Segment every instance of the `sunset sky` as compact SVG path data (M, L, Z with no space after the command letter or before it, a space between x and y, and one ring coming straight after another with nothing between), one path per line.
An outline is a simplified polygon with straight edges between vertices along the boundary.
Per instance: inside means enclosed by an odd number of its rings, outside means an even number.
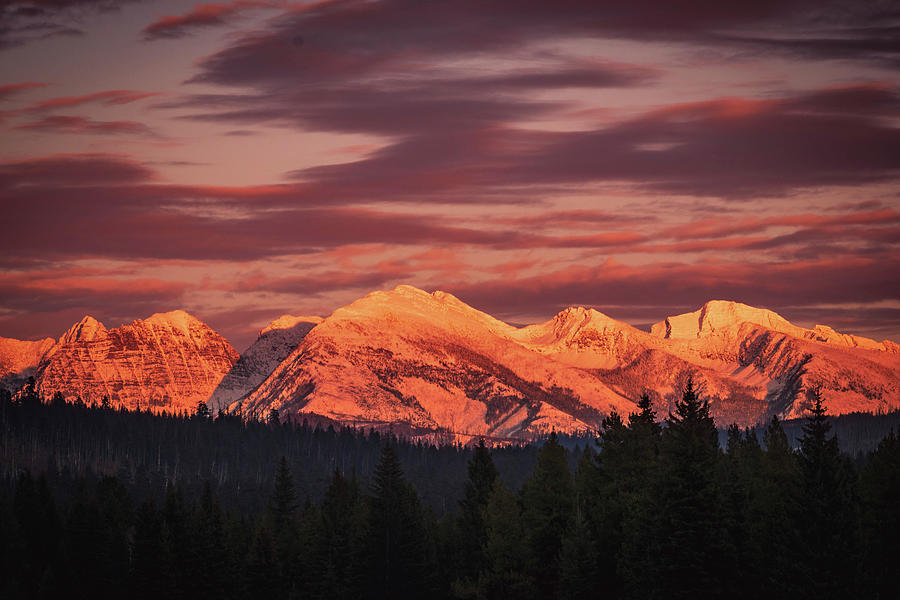
M514 323L542 321L568 305L585 305L639 326L696 308L709 299L728 299L773 309L801 326L826 323L842 331L900 341L900 8L897 2L634 0L623 1L403 0L294 2L257 0L194 4L186 1L4 0L0 2L0 187L0 337L55 337L87 313L111 326L181 307L205 321L243 350L265 323L283 313L324 315L370 291L405 284L451 292L475 307Z

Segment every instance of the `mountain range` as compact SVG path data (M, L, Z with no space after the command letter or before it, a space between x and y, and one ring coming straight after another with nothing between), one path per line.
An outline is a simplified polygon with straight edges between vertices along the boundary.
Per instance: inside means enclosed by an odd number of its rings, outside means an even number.
M900 408L900 345L841 333L821 324L811 329L800 328L770 310L714 299L694 312L668 317L644 331L589 308L569 307L546 322L517 328L471 307L449 294L403 286L371 293L325 318L282 316L261 331L257 340L239 355L227 340L190 314L176 310L112 329L87 316L56 340L24 341L0 338L0 386L18 388L32 375L43 398L61 392L65 398L100 404L106 396L112 406L153 411L194 410L200 401L241 415L265 417L275 408L283 418L309 418L364 427L388 428L413 434L443 432L463 441L482 436L498 439L524 439L553 430L571 432L594 430L611 411L629 415L641 394L649 394L660 416L666 416L689 376L698 386L718 424L755 425L777 415L786 419L804 415L806 391L819 386L831 414L886 411Z

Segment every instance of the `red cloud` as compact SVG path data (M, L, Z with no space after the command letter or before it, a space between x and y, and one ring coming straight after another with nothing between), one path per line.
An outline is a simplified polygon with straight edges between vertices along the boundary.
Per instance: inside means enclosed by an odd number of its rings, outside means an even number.
M5 101L14 96L31 89L41 88L47 86L47 83L31 82L21 82L19 83L0 85L0 101Z
M41 101L25 109L30 112L41 112L93 103L98 103L109 106L132 103L143 99L159 95L159 92L144 92L132 90L110 90L80 96L60 97Z
M189 28L219 25L226 23L227 18L248 10L258 8L269 8L282 7L286 5L285 1L245 0L238 0L227 3L213 3L199 4L187 13L177 16L163 16L153 23L144 28L143 32L145 40L150 40L162 38L175 38L185 36Z
M808 260L783 263L736 261L711 261L694 264L660 263L632 266L611 262L595 267L570 267L545 275L515 279L504 278L475 284L451 286L450 290L467 302L498 316L512 318L522 315L549 314L571 305L596 306L658 306L672 313L698 306L710 299L729 299L780 310L790 319L788 307L808 305L812 301L819 304L866 303L900 299L900 281L885 277L886 273L900 272L900 260L895 256L882 256L876 258L850 257L825 260Z
M177 307L183 305L183 295L190 285L153 278L117 278L97 272L89 277L90 272L79 268L70 273L62 268L29 272L0 272L0 295L3 299L3 307L8 316L0 317L0 328L5 336L28 338L41 337L57 337L76 321L86 314L91 314L107 324L133 320L157 312L160 307Z
M101 186L152 180L156 175L142 164L124 157L106 154L61 154L59 155L0 163L0 189L17 186L76 186L83 185ZM57 192L63 191L57 187Z
M131 121L98 121L78 116L70 116L54 115L14 127L12 129L36 131L51 133L75 134L114 135L122 134L158 137L154 131L142 123Z

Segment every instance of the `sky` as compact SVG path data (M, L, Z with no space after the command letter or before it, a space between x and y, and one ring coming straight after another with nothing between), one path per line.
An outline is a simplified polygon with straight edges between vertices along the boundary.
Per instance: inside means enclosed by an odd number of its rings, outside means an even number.
M639 326L697 308L710 299L733 300L774 310L802 327L825 323L845 332L900 341L900 5L893 1L765 0L663 0L522 2L518 0L238 0L227 2L72 0L0 1L0 336L28 339L56 337L87 313L111 327L179 307L193 313L243 350L267 322L284 313L325 315L373 290L404 284L452 293L473 306L514 324L544 321L566 306L584 305Z

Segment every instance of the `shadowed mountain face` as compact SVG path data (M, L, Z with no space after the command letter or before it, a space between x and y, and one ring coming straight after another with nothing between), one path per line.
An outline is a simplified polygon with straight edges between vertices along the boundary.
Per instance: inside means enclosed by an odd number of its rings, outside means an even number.
M515 328L467 305L449 294L401 286L389 292L374 292L325 318L284 316L272 322L239 358L228 343L206 325L179 310L110 330L87 316L55 343L4 340L0 352L7 378L33 369L43 396L57 392L95 402L107 394L115 407L192 410L200 400L249 416L265 416L273 408L287 418L316 417L344 424L451 433L464 442L475 436L525 438L554 429L569 432L595 429L611 410L627 416L642 393L650 394L661 418L667 414L688 378L693 378L719 424L753 425L776 415L795 418L804 414L803 390L820 385L830 413L900 409L900 346L842 334L828 327L800 328L770 311L733 302L711 301L693 313L668 317L645 332L589 308L568 308L544 323Z
M245 350L229 372L225 375L212 394L209 401L210 407L215 410L227 407L253 390L295 349L310 330L322 321L322 317L296 317L284 314L260 331L258 339Z

